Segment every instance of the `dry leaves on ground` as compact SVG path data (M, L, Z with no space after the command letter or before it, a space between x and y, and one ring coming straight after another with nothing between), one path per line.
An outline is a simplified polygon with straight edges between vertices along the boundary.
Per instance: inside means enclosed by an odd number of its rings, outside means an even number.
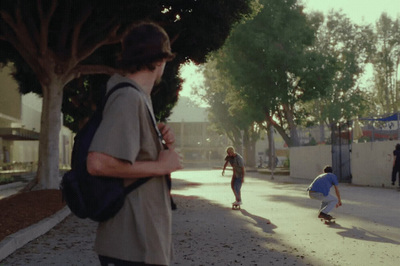
M54 189L52 190L41 190L19 193L0 200L0 241L4 239L7 236L36 223L50 216L63 208L65 204L62 200L61 191Z

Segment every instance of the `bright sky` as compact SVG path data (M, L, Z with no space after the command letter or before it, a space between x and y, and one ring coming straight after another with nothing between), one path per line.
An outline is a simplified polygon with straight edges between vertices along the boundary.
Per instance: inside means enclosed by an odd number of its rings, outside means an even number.
M321 12L325 15L332 9L339 11L341 9L343 13L347 15L354 23L361 24L374 24L379 18L382 13L386 12L393 20L400 17L400 0L302 0L305 7L304 12L309 13L307 12L317 11ZM180 95L188 97L195 98L191 93L191 88L202 82L202 76L196 72L196 67L192 64L182 69L182 77L186 80L183 85L183 89Z
M347 15L352 21L358 24L366 24L375 23L383 12L386 12L392 19L396 19L400 14L400 0L302 0L304 4L305 8L304 12L314 11L318 11L322 12L326 15L331 9L337 10L342 9L343 13Z

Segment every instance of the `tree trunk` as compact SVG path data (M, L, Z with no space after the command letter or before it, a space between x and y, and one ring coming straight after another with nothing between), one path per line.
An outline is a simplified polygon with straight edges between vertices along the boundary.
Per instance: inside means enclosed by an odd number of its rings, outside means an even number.
M282 106L284 107L284 111L286 116L290 131L290 138L292 146L299 146L300 144L300 143L297 131L297 126L294 120L294 117L293 112L289 105L285 104Z
M43 99L41 119L41 124L39 144L39 157L37 177L40 188L45 189L55 189L59 188L60 179L59 176L59 137L61 126L61 110L63 90L64 85L59 79L53 79L48 83L47 87L43 86Z
M268 167L269 169L273 169L274 164L275 150L274 143L274 139L273 134L274 134L273 130L273 126L271 125L270 124L267 128L268 142Z
M244 152L243 157L244 155L245 161L247 166L252 166L256 167L255 147L256 142L255 139L256 138L250 137L249 131L244 131Z

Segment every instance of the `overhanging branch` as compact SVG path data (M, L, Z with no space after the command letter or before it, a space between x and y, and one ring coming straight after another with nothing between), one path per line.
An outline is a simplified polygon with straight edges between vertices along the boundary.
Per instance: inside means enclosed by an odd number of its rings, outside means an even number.
M35 54L36 50L35 48L37 47L33 41L22 19L21 12L18 6L15 14L16 20L14 20L12 16L8 13L2 10L1 9L0 14L3 20L10 28L13 34L8 33L8 35L4 29L5 34L4 36L6 41L10 42L21 54L21 55L25 55L30 54L30 58ZM16 47L18 43L24 44L25 45Z
M72 58L76 58L78 62L81 61L81 60L76 57L78 57L77 54L79 49L78 47L79 43L79 39L81 31L83 25L87 20L91 14L92 12L92 10L89 6L82 15L77 24L76 24L72 33L71 50L71 54Z
M120 25L116 25L109 33L107 37L104 40L97 43L87 48L82 50L82 51L77 58L78 62L82 61L92 54L99 48L106 45L113 44L120 42L122 38L128 30L124 31L124 32L119 34L117 33L119 28L120 28Z
M49 27L50 21L56 9L58 2L57 0L53 0L51 1L51 5L48 13L44 14L42 6L42 1L38 0L37 5L41 27L40 25L40 38L38 41L39 50L41 55L45 55L47 51L48 45L48 41Z
M111 75L112 75L119 72L119 70L112 67L110 67L103 65L78 65L70 71L70 75L68 75L67 80L68 78L67 83L68 82L76 78L78 78L82 75L104 74Z

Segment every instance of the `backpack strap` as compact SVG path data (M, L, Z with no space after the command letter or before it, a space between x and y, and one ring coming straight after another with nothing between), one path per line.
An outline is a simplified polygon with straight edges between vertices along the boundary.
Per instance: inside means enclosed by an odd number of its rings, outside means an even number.
M108 99L111 95L113 93L120 88L131 87L139 91L139 89L131 83L127 82L122 82L117 84L108 91L105 96L104 99L102 107L104 110L104 107ZM151 177L147 177L145 178L138 178L137 181L130 185L124 188L124 192L126 195L128 194L146 182L151 179ZM163 145L163 140L162 135L157 126L157 124L153 113L151 110L150 105L147 100L145 100L146 106L153 123L153 125L160 141Z
M138 88L131 83L127 82L122 82L117 84L109 90L105 96L103 103L103 109L108 99L111 95L113 93L117 90L121 88L127 87L131 87L139 91L140 91ZM153 123L153 125L155 129L159 139L160 139L161 143L163 143L163 140L162 135L157 126L156 120L152 111L150 105L146 99L145 101L148 111Z
M102 107L104 108L105 105L108 99L111 95L113 93L117 90L126 87L132 87L136 89L136 90L140 90L131 84L132 83L126 82L122 82L117 84L113 87L106 93L104 98L103 100Z

